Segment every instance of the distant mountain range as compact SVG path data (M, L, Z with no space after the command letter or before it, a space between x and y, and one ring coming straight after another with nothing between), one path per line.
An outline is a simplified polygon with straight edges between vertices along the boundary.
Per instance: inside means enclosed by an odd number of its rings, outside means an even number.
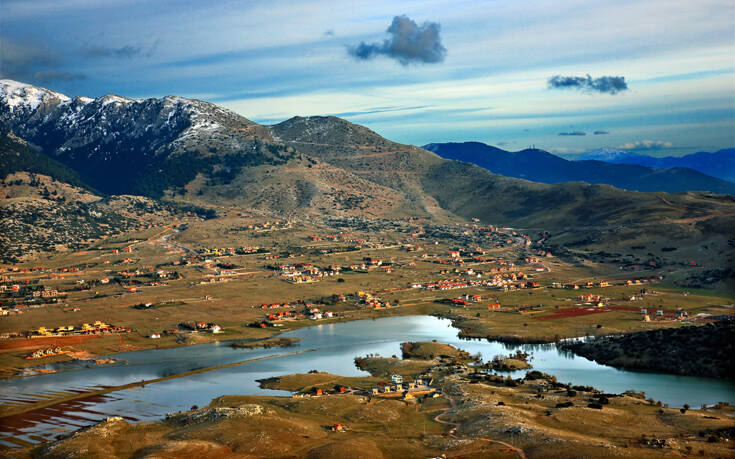
M619 150L600 150L584 154L576 158L575 161L586 160L597 160L615 164L627 164L666 169L678 167L690 168L708 175L735 183L735 148L730 148L717 151L713 153L705 152L700 152L679 157L654 157L646 155L641 155Z
M607 184L623 189L647 192L662 191L672 193L695 190L706 191L735 195L735 183L709 176L689 168L679 167L660 169L640 165L614 164L597 160L582 160L570 161L538 149L528 149L516 152L511 152L479 142L466 142L462 143L433 143L422 147L445 158L472 163L501 175L550 184L581 181L593 184Z
M535 149L513 154L481 144L470 144L477 166L457 149L429 146L447 156L454 150L462 161L449 160L422 148L395 143L364 127L336 117L295 117L273 126L264 126L210 103L173 96L139 100L112 95L96 98L70 97L46 89L9 80L0 80L0 133L7 139L0 143L3 175L36 173L91 190L99 197L123 194L145 196L155 203L201 206L211 210L231 206L285 215L334 215L385 218L417 217L438 222L466 222L473 216L485 223L556 232L563 244L629 244L634 238L681 237L694 246L707 237L726 238L735 221L735 197L705 191L674 194L627 191L607 185L591 185L580 181L555 184L536 183L528 180L582 180L605 183L594 175L612 167L619 175L619 186L631 189L640 185L643 176L664 190L664 182L682 181L687 188L714 189L721 193L732 193L731 184L688 170L659 171L639 166L613 165L596 161L570 162ZM17 195L19 177L5 182L6 198L0 200L0 213L10 220L28 201ZM501 156L522 180L493 173L512 175L509 171L480 161L485 157ZM588 173L566 177L564 169L577 167L593 162ZM49 202L54 190L41 188L34 193ZM51 182L30 177L26 183ZM521 157L527 158L521 167L514 162ZM43 222L54 216L46 211Z

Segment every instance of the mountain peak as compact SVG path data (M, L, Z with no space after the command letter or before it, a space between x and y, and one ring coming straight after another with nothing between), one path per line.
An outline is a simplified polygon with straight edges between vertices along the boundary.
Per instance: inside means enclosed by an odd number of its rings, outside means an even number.
M63 94L52 91L46 88L36 86L9 79L0 79L0 100L4 101L8 106L10 111L21 110L34 111L42 104L46 102L61 102L70 101L69 97Z
M373 131L363 126L357 125L336 116L296 116L270 127L271 131L278 139L288 142L301 142L312 143L349 145L356 144L386 144L387 140L383 138Z
M137 100L127 98L113 94L107 94L99 99L103 107L109 104L128 104L138 102Z

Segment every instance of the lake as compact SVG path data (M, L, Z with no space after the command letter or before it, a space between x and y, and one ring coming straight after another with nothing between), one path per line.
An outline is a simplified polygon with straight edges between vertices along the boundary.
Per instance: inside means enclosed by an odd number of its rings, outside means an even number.
M474 354L481 353L484 360L521 349L532 353L534 369L555 375L559 381L592 386L609 393L619 393L629 390L644 391L646 395L678 408L686 403L694 407L724 401L735 404L735 382L716 379L619 370L559 351L552 345L511 345L483 340L462 340L450 321L429 316L402 316L313 326L286 332L280 336L302 339L296 345L288 348L252 349L232 349L226 341L179 348L146 350L105 356L128 362L124 365L72 369L67 363L58 373L29 376L5 381L0 387L0 402L22 403L61 391L81 391L153 379L197 369L275 355L281 357L205 372L65 404L3 420L0 424L0 435L35 441L34 436L47 438L94 423L109 416L121 416L133 421L161 419L166 413L190 409L193 405L206 406L212 399L221 395L290 395L290 392L261 389L256 380L274 376L318 370L348 376L367 375L354 366L354 357L375 354L387 357L400 354L400 343L407 341L436 341L453 345ZM294 351L310 349L314 352L292 355ZM507 373L515 377L523 376L525 371Z

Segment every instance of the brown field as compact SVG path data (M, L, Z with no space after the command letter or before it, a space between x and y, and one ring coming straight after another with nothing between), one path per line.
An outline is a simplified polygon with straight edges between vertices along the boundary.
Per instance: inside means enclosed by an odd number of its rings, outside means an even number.
M100 338L100 336L94 335L78 335L76 336L69 336L49 337L8 339L6 340L0 341L0 351L17 349L33 349L46 346L54 347L59 346L65 346L80 345L84 344L90 340Z

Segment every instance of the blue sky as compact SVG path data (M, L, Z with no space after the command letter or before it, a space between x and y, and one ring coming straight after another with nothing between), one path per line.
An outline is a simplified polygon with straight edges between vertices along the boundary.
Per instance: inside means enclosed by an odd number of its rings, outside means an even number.
M275 123L295 115L337 115L367 126L394 141L419 145L431 142L477 140L516 151L532 144L566 156L600 148L623 148L652 155L679 154L735 147L735 4L731 0L717 1L564 1L320 1L250 1L230 2L99 0L2 0L0 16L0 72L3 76L43 86L71 95L99 96L110 93L139 98L173 94L216 102L260 123ZM402 61L383 43L392 36L386 32L397 16L406 16L421 30L425 22L436 30L439 53L431 59ZM548 79L556 75L585 77L624 76L628 89L615 93L549 88ZM363 42L372 52L369 59L359 59L349 52Z

